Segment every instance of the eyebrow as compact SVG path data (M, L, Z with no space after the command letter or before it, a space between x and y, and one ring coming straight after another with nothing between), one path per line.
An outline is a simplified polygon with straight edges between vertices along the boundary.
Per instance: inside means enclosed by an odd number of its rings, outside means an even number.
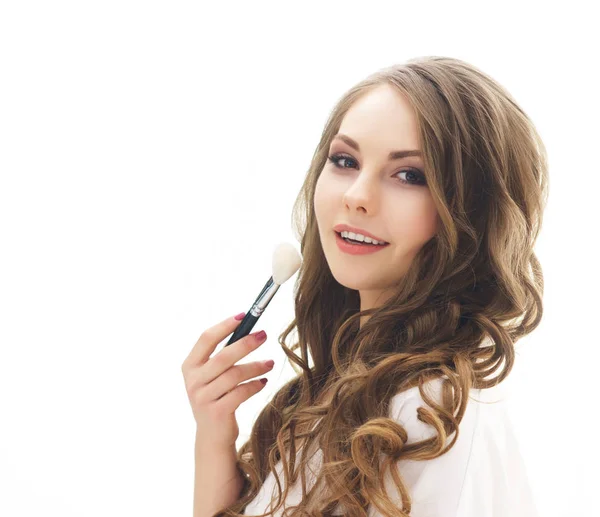
M407 157L414 156L422 157L421 151L417 150L403 150L401 151L393 151L389 153L388 159L391 160L399 159ZM348 145L353 148L358 152L360 152L360 147L358 143L348 136L340 133L337 133L332 139L339 139L343 141Z

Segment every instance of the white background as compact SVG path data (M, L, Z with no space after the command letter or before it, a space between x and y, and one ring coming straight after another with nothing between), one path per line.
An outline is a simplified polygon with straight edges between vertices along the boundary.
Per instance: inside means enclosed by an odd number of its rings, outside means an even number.
M374 70L418 56L443 55L468 60L506 86L535 123L548 148L550 163L550 198L537 251L545 274L544 318L538 330L518 343L518 361L510 377L511 409L542 516L598 515L598 430L591 424L598 407L597 259L599 166L598 131L597 39L589 2L569 2L565 8L546 2L418 2L185 2L171 1L35 2L20 0L0 3L0 277L0 516L47 516L75 517L192 515L194 423L180 367L202 331L227 317L247 310L271 273L271 252L280 241L296 243L291 228L291 209L332 106L345 91ZM276 362L265 389L237 410L243 444L259 411L278 387L294 374L276 340L293 317L293 276L280 290L254 330L266 329L269 341L244 361L273 358Z

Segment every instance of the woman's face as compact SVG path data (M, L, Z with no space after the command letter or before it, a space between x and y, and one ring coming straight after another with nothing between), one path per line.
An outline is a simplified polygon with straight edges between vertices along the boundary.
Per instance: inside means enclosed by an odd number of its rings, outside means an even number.
M331 143L329 157L317 181L314 206L321 241L327 262L335 279L348 288L360 291L361 310L378 306L392 293L391 287L404 275L413 258L425 243L435 234L437 226L437 212L423 173L425 164L419 155L390 160L388 155L395 151L420 150L415 114L404 95L387 85L381 85L357 101L345 115L338 133ZM338 246L334 226L344 223L367 231L389 244L373 254L354 255L343 252ZM348 137L356 143L355 147L341 136Z

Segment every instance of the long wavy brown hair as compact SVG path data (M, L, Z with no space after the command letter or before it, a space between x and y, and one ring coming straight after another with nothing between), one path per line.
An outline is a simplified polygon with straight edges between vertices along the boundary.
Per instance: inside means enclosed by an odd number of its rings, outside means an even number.
M296 318L277 339L297 375L279 389L254 422L250 438L238 451L238 467L245 480L239 499L216 516L238 516L255 497L270 471L274 472L279 495L273 512L282 506L291 485L302 475L302 502L285 515L296 516L331 516L339 503L346 517L365 517L370 504L386 515L409 516L412 498L394 464L399 460L428 460L442 455L454 445L472 388L488 388L502 382L513 368L516 342L539 326L542 315L543 274L533 248L540 230L548 193L547 151L533 123L505 89L482 71L459 59L434 56L415 59L377 71L347 91L332 110L294 206L294 224L303 260L294 288ZM320 240L313 204L316 182L326 162L332 137L337 133L344 115L358 98L385 82L407 96L416 113L428 187L436 204L440 223L437 234L421 248L396 288L395 294L379 307L361 311L359 293L336 282L328 266ZM436 437L408 444L405 428L387 416L391 397L416 385L430 408L418 408L419 419L435 428ZM306 491L306 447L297 466L298 440L318 441L324 461L313 489ZM390 468L404 507L394 506L384 490L383 475ZM443 378L442 406L429 397L422 384L434 378ZM274 465L281 460L284 477L283 489ZM284 342L295 328L298 336L290 348ZM325 391L332 395L330 404L323 401ZM360 316L369 316L361 327ZM315 489L322 483L326 491Z

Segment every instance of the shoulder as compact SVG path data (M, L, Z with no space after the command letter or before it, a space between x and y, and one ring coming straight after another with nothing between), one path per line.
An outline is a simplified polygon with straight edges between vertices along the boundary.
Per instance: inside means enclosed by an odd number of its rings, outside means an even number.
M433 437L438 433L433 426L426 423L419 418L419 408L435 413L433 406L429 405L418 386L415 386L407 390L398 393L390 399L388 417L405 427L408 434L408 443ZM422 389L428 399L438 405L442 405L442 399L444 378L435 378L423 384ZM471 418L473 412L473 404L480 394L481 390L472 389L469 394L469 401L465 415L459 427L461 431L474 428L477 418Z
M408 443L430 438L436 434L434 429L418 418L418 408L423 407L427 409L432 409L425 401L422 397L418 385L407 390L398 393L390 400L388 416L390 418L404 427L408 434ZM433 391L434 399L437 401L441 392L441 382L436 379L427 383L429 391Z
M412 516L454 516L458 507L466 476L472 456L479 416L478 408L469 401L466 412L459 426L459 433L453 446L443 454L432 459L422 460L402 459L396 462L395 466L411 495L413 509ZM408 444L434 437L438 434L434 426L428 424L419 418L419 407L434 412L434 408L427 403L417 386L398 393L390 400L389 417L406 429ZM423 386L423 391L434 402L441 405L442 399L443 377L426 382ZM386 490L395 502L400 502L400 496L388 471L385 482ZM454 433L448 437L446 444L454 439ZM471 390L472 394L478 394L480 390ZM380 514L372 511L371 516Z

